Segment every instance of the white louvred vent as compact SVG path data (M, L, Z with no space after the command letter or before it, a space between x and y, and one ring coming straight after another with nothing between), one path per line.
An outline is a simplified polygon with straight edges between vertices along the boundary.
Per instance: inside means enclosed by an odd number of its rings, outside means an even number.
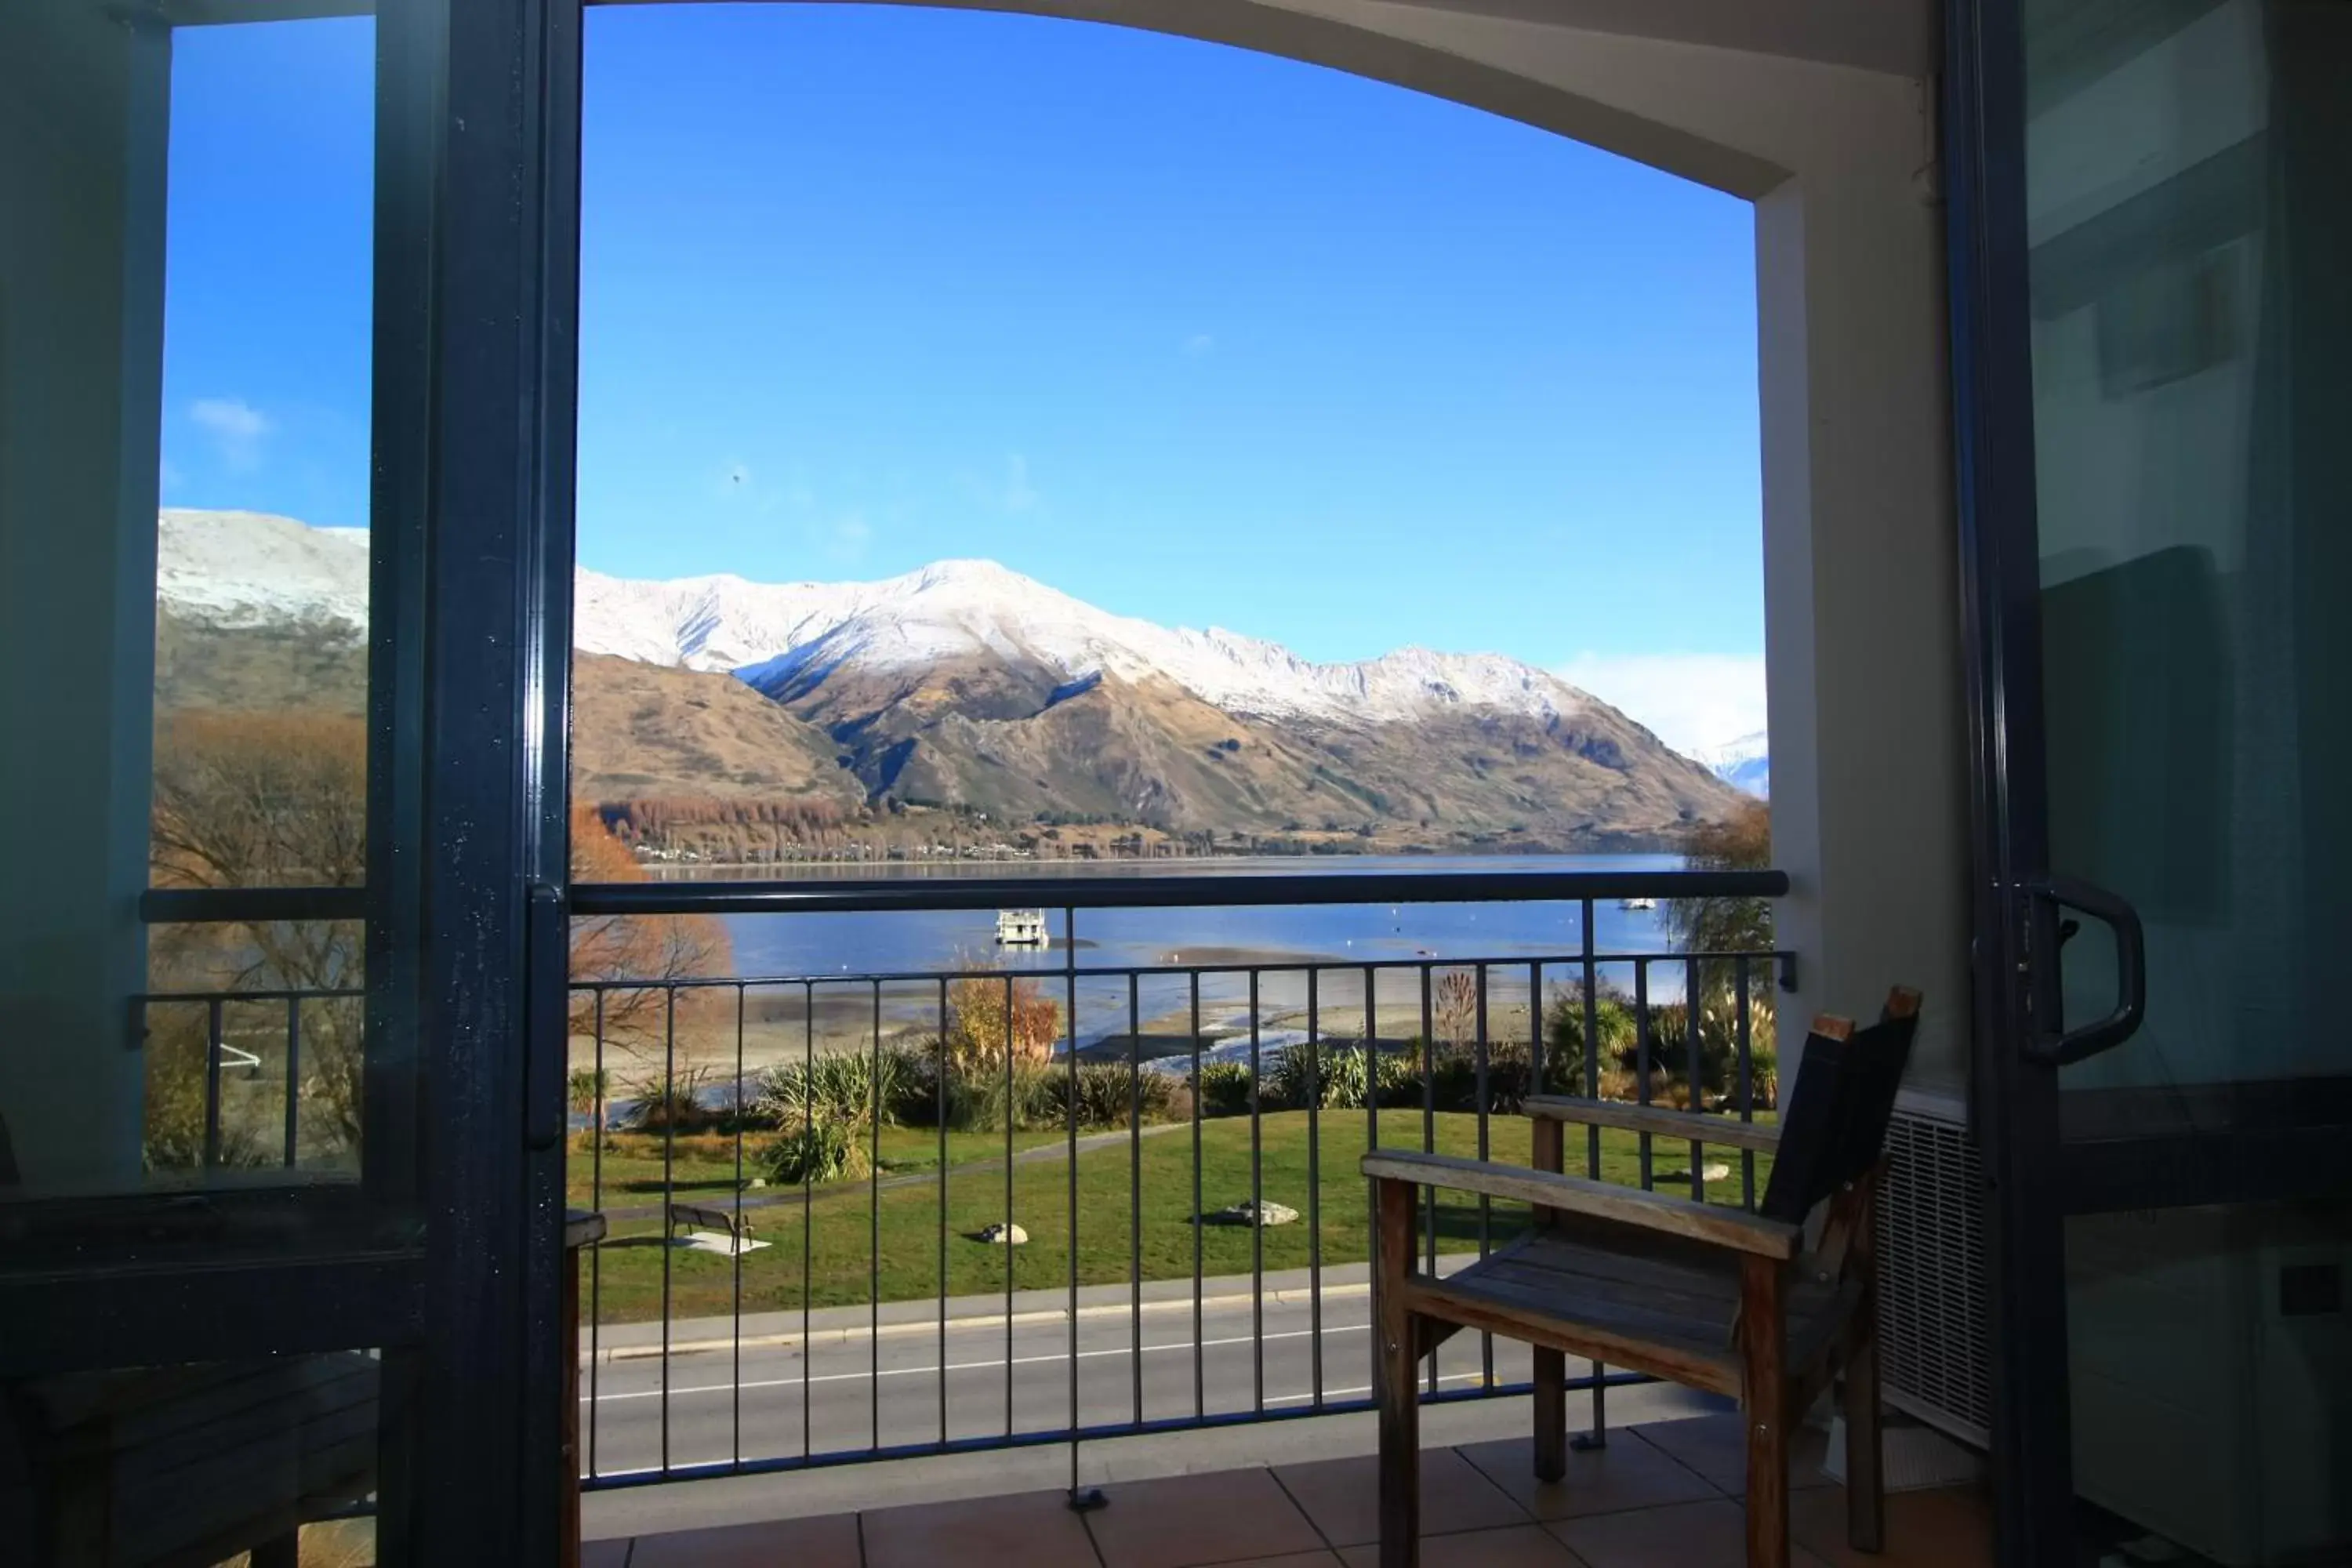
M1987 1252L1980 1203L1982 1174L1978 1151L1968 1135L1963 1106L1907 1095L1899 1100L1888 1131L1889 1170L1878 1206L1879 1332L1883 1386L1889 1404L1979 1448L1989 1442L1991 1392L1988 1339Z

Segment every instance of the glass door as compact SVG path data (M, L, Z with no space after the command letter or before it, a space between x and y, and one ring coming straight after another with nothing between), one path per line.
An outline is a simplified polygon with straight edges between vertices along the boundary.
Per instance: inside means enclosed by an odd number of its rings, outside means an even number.
M2063 1562L2084 1551L2234 1565L2332 1561L2352 1548L2352 1038L2340 1019L2352 831L2341 805L2352 748L2352 627L2336 599L2352 561L2352 6L2336 0L1987 0L1956 16L1953 215L1956 363L1975 636L1980 846L1979 1119L1994 1182L1999 1471L2007 1561Z
M562 889L568 520L569 447L568 363L539 329L569 314L566 17L511 0L384 5L34 0L0 12L0 1559L40 1564L551 1562L562 1479L557 1279L561 1240L561 925L552 1026L527 995L532 888Z

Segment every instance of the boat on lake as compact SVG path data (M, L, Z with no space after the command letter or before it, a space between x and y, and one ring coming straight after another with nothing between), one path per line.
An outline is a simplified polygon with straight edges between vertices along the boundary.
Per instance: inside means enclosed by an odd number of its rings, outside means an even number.
M1051 944L1045 912L1042 909L1001 910L996 916L995 940L999 946L1045 948Z

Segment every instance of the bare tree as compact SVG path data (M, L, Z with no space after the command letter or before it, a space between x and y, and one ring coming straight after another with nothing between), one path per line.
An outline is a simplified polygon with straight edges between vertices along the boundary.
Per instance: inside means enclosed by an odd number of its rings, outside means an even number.
M156 887L361 886L366 872L365 738L358 719L321 713L242 714L184 711L158 724L151 832L151 879ZM150 950L153 982L162 989L357 991L364 986L364 934L358 922L307 921L157 927ZM570 944L572 979L644 981L605 994L605 1037L630 1049L655 1037L670 983L724 972L731 959L724 928L712 919L695 917L631 917L575 921ZM354 996L302 1003L301 1102L322 1109L345 1148L356 1148L361 1135L362 1007ZM635 880L645 875L592 808L575 808L571 821L572 873L581 880ZM571 1022L575 1034L594 1027L593 996L575 992ZM186 1033L187 1009L151 1018L151 1028ZM192 1045L200 1062L205 1041L157 1043Z

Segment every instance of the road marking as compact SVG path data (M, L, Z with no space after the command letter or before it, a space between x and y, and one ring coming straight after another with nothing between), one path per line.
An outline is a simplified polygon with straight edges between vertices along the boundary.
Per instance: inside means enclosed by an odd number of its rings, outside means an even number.
M1359 1387L1323 1390L1321 1397L1327 1400L1370 1394L1374 1391L1370 1384ZM1312 1402L1317 1396L1310 1393L1269 1397L1263 1402L1268 1406ZM1486 1375L1482 1372L1443 1375L1438 1380L1440 1386L1451 1383L1482 1383Z
M925 1375L1004 1368L1008 1362L1002 1359L908 1367L872 1369L862 1371L667 1389L669 1398L745 1390L870 1380L878 1377ZM1099 1349L1012 1358L1012 1365L1036 1364L1130 1354L1130 1347L1122 1345ZM600 1393L593 1397L596 1404L663 1396L664 1389ZM1253 1336L1238 1336L1201 1341L1201 1350L1254 1343ZM1143 1354L1194 1349L1192 1341L1141 1346ZM1265 1334L1264 1342L1312 1337L1317 1331L1309 1329ZM1325 1335L1369 1331L1370 1324L1328 1325L1321 1331ZM590 1403L590 1394L581 1394L582 1404Z

